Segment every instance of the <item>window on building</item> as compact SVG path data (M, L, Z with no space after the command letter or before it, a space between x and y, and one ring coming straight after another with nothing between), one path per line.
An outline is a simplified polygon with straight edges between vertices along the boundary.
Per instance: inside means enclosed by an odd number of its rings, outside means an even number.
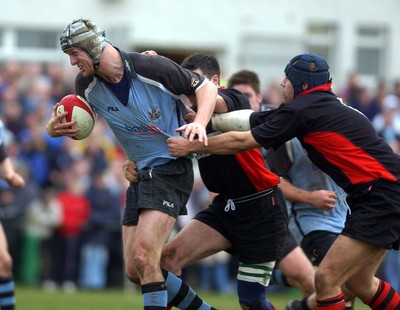
M385 52L385 48L387 41L387 32L384 28L380 27L373 27L370 26L366 27L359 27L357 33L357 70L360 74L374 76L378 77L384 75L386 63L385 62L386 57Z
M46 48L53 49L58 48L59 31L43 30L17 29L17 47L22 48Z
M280 82L284 75L283 71L286 65L293 56L303 50L301 42L298 38L294 37L285 38L274 36L266 36L250 34L249 35L245 35L241 38L240 49L238 56L238 67L254 71L259 75L262 89L266 88L272 82Z
M305 44L306 50L311 53L319 55L326 59L327 62L334 68L336 48L337 38L337 27L332 24L318 24L314 23L308 25L307 30L307 34Z

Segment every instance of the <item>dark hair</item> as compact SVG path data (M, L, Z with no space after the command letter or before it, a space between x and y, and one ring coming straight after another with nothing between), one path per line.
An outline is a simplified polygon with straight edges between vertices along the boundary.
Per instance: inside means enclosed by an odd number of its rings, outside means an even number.
M205 76L209 79L211 79L213 75L218 75L216 76L220 77L220 66L218 60L214 57L210 55L200 53L196 53L189 56L185 58L181 64L181 66L192 71L198 69L202 71Z
M254 89L256 93L260 93L260 81L258 76L254 71L246 70L242 70L235 73L229 78L228 82L227 87L230 88L234 87L236 85L243 84L251 86Z

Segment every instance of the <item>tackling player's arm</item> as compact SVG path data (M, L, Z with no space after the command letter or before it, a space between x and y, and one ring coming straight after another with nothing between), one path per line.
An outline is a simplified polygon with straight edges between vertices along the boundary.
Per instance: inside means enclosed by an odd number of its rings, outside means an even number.
M178 157L186 156L191 153L217 154L221 155L228 154L234 154L251 149L262 147L254 138L251 131L242 132L233 131L214 136L209 138L207 146L197 140L189 141L181 137L172 137L167 140L169 151L171 155Z

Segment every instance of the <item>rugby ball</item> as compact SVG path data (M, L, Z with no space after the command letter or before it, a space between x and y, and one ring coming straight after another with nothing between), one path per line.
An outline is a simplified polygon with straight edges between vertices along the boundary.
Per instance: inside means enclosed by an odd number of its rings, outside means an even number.
M95 115L88 102L83 98L79 96L74 94L70 94L61 99L57 106L56 110L56 114L59 115L65 112L68 112L68 115L61 120L61 122L70 122L75 120L76 124L71 127L73 128L79 128L80 130L77 136L72 138L76 140L81 140L89 136L93 129L95 124Z

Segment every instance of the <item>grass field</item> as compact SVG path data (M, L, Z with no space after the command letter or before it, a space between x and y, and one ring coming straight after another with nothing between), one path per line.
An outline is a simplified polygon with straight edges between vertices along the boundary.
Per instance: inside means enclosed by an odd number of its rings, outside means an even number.
M116 290L106 290L97 292L83 291L79 291L73 294L67 294L61 291L52 293L47 293L39 288L35 288L17 287L16 291L17 301L17 310L77 310L75 309L83 310L138 310L143 309L141 295L139 291L133 290L128 291ZM224 295L203 292L199 295L219 310L240 310L236 295ZM285 306L288 300L298 297L296 293L275 293L269 295L270 299L278 310L285 310ZM370 309L357 301L355 309L359 310Z

